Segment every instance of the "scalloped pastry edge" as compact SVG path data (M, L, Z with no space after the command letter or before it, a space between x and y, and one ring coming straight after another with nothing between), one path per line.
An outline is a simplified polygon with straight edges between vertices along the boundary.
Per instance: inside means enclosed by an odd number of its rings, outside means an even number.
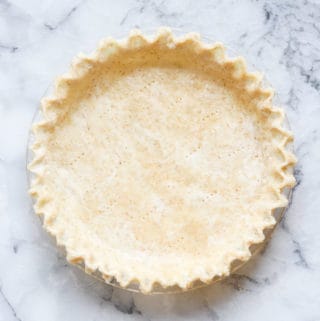
M181 37L175 37L170 28L162 27L152 37L148 37L138 30L132 30L127 39L119 41L109 38L101 41L97 49L90 55L79 54L73 61L69 72L56 79L54 93L49 97L42 99L41 104L43 119L32 127L35 142L30 148L33 153L33 159L28 167L33 176L29 193L35 199L34 212L43 217L44 228L55 238L58 245L65 248L67 255L67 259L70 263L82 265L88 274L99 274L107 282L115 280L118 285L124 288L129 288L133 283L142 293L151 293L157 285L165 289L169 287L177 287L183 290L191 289L196 283L209 284L218 278L220 279L230 275L233 271L232 267L235 262L241 262L241 265L249 260L252 255L251 246L265 242L265 231L274 227L277 223L272 214L277 208L286 207L289 200L281 193L286 189L294 187L295 181L293 174L293 168L297 160L292 152L288 150L288 146L293 142L293 134L282 127L285 117L284 110L273 106L272 99L274 92L272 88L262 88L262 74L248 72L245 61L242 57L228 58L222 43L206 44L202 42L199 33L188 33ZM151 44L158 41L172 49L178 43L183 43L191 46L196 52L209 51L214 61L223 66L231 67L233 79L245 82L247 91L256 93L263 98L263 103L259 106L261 110L269 113L272 118L272 124L271 128L275 133L273 142L282 158L274 165L275 173L281 181L272 188L278 201L276 206L269 208L270 216L250 240L245 244L245 250L232 257L231 261L226 263L223 269L216 271L207 271L199 269L194 276L176 276L172 282L164 279L145 280L136 278L133 273L130 277L122 275L120 266L118 271L106 271L89 255L77 253L72 240L65 240L63 231L54 228L51 217L46 210L46 205L50 202L49 198L39 194L43 181L43 176L41 165L46 148L42 144L46 129L55 125L59 111L59 106L68 95L69 85L72 81L78 80L85 76L95 63L105 61L121 48L135 49L147 43Z

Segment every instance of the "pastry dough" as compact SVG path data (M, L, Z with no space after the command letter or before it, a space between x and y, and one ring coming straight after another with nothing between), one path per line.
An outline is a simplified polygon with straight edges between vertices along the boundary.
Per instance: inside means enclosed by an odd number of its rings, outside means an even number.
M106 279L115 278L123 288L136 281L143 292L150 292L156 282L164 287L177 285L183 289L189 288L197 280L208 283L214 278L228 275L235 260L246 261L251 257L250 246L264 241L264 230L274 225L273 209L287 205L287 200L281 193L284 188L293 186L295 181L291 171L296 159L285 147L292 139L292 134L281 128L285 113L272 105L273 90L261 88L261 75L247 72L243 58L228 59L221 44L205 45L195 33L176 39L168 28L162 28L152 39L144 36L138 31L133 31L126 41L104 40L92 56L78 56L69 72L58 79L53 95L42 101L43 120L34 126L34 158L29 167L34 174L30 193L36 198L35 212L44 216L44 227L66 248L68 261L83 262L88 272L99 271Z

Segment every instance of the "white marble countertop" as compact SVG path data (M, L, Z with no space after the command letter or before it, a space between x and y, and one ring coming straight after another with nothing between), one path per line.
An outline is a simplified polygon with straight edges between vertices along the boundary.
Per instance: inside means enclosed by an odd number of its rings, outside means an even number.
M204 0L190 1L141 0L93 1L86 0L52 1L0 0L0 321L113 320L156 320L287 321L320 321L320 174L320 2L304 1L217 1ZM265 251L235 275L221 283L188 293L177 295L146 296L112 288L93 279L74 267L69 266L41 227L39 220L33 215L28 195L25 164L28 132L33 115L45 90L56 76L65 71L72 57L80 51L92 51L100 39L107 36L123 34L134 27L149 29L160 25L166 25L206 34L233 47L264 72L277 91L296 137L295 146L299 161L296 170L297 184L290 207Z

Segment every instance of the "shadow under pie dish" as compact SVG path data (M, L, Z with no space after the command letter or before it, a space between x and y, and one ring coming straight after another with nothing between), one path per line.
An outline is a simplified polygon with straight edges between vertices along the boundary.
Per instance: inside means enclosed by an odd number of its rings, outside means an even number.
M99 272L106 281L114 278L122 288L135 283L140 291L150 293L158 283L163 288L177 286L183 290L190 288L197 282L210 283L213 279L230 275L234 261L246 262L252 256L250 246L264 242L264 231L277 224L272 211L287 205L287 199L281 192L295 183L292 173L295 157L287 148L293 137L283 128L284 112L272 104L273 90L262 87L260 74L247 72L243 58L227 58L222 44L204 44L197 34L192 33L176 38L168 28L161 28L153 37L146 37L139 30L132 31L126 40L118 41L111 39L104 40L91 56L78 55L69 72L58 79L52 95L42 100L42 120L33 126L34 143L31 148L34 155L28 169L33 173L30 192L35 199L35 212L43 217L44 226L66 250L68 260L73 263L82 263L88 273Z

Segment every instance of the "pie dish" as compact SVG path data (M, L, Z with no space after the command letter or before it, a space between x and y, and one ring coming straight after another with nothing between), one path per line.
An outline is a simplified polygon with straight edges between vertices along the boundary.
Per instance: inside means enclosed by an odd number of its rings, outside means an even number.
M198 281L205 283L229 275L235 262L247 262L252 255L251 247L264 241L264 231L275 226L274 210L286 206L288 201L282 191L295 185L292 169L296 161L288 146L293 140L292 134L283 128L284 112L272 104L273 89L262 87L260 73L248 73L243 57L228 58L221 43L209 45L202 42L197 34L190 33L176 39L169 28L161 28L151 39L135 29L125 41L104 40L91 56L79 55L73 63L69 72L58 79L52 95L43 99L41 104L43 120L34 125L33 161L28 166L33 175L30 192L35 199L35 212L43 217L44 226L66 250L68 262L83 264L88 273L99 272L107 282L114 278L123 288L135 283L142 292L150 293L157 284L163 287L177 286L182 289L189 289Z

